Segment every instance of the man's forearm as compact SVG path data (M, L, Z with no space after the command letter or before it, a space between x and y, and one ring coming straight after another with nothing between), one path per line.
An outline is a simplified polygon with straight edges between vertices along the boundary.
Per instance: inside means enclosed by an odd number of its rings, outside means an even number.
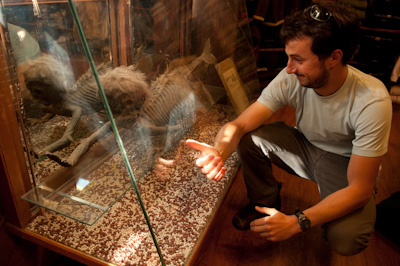
M223 161L225 162L228 157L235 151L241 138L243 135L242 131L237 125L232 122L229 122L222 127L218 133L215 139L214 145L215 147L219 152Z
M365 200L360 200L360 193L349 187L347 187L333 193L321 201L317 204L303 211L306 216L310 219L312 226L323 224L340 218L362 207L366 204ZM372 197L372 190L370 195Z
M217 135L215 139L214 146L219 152L223 161L225 161L236 149L243 135L256 129L263 124L272 116L273 112L264 105L257 101L256 101L245 110L233 121L229 122L223 126Z

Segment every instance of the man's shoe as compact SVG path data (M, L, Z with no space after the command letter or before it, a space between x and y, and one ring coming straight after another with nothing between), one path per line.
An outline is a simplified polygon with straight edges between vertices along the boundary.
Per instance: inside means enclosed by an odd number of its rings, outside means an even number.
M254 204L251 203L240 209L232 219L232 223L235 228L239 230L249 230L250 228L250 223L254 220L267 216L269 215L262 213L261 213L256 210Z
M255 208L256 204L251 203L240 209L232 219L232 223L235 228L239 230L249 230L250 228L250 223L255 220L263 217L268 216L267 214L258 212ZM282 184L283 183L278 182L278 195L273 205L269 207L274 208L280 211L281 204L280 191Z

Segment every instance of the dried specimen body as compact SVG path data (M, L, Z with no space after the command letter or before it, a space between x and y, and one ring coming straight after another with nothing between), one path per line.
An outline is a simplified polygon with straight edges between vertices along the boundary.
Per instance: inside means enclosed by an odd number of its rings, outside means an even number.
M72 117L66 128L61 138L47 146L35 152L36 157L40 157L54 152L69 145L72 140L72 135L82 115L91 114L103 110L104 106L98 92L98 87L90 70L85 74L73 85L73 75L71 69L67 67L60 61L48 55L43 55L37 59L29 62L29 65L24 72L25 83L33 98L42 103L42 110L46 113ZM103 63L97 69L98 74L111 107L117 115L123 115L134 114L141 106L150 93L144 75L136 70L133 66L129 67L123 66L113 69ZM102 131L106 134L106 129Z
M172 61L165 73L161 75L152 83L150 88L152 96L146 99L140 112L140 122L144 127L149 129L152 135L163 135L162 141L158 143L152 140L153 149L159 152L166 152L179 141L182 137L194 124L199 113L203 112L209 108L215 102L201 79L210 66L215 65L217 60L211 51L210 41L207 40L202 54L198 57L192 56Z
M99 76L99 80L103 87L106 94L108 103L119 128L119 130L131 127L135 122L139 113L139 111L144 102L150 95L150 91L146 82L144 74L137 72L133 66L126 67L122 66L114 69L109 69ZM88 137L82 140L79 145L71 154L68 159L64 159L53 153L47 153L47 156L61 165L66 167L75 165L83 154L87 152L91 145L103 137L111 131L111 126L109 121ZM97 86L92 79L90 86Z

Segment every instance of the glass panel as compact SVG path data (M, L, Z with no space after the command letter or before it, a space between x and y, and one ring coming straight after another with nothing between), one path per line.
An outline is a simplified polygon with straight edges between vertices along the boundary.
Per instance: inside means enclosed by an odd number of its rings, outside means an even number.
M15 76L19 79L13 93L16 102L22 99L23 103L21 128L25 135L28 163L33 174L32 183L33 188L23 198L33 203L88 224L93 224L131 185L131 179L124 164L109 123L105 108L99 93L97 84L77 28L67 1L26 2L4 1L2 8L3 20L2 25L9 38L9 60L15 67ZM104 1L85 2L75 3L77 13L82 16L83 29L92 60L100 76L109 73L113 66L111 47L113 42L110 31L110 20L109 9L108 2Z

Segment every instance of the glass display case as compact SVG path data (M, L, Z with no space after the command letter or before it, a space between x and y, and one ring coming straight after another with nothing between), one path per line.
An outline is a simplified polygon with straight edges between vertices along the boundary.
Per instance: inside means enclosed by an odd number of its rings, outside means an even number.
M9 179L5 181L15 199L16 216L22 228L104 261L122 265L181 265L187 263L190 254L229 184L238 162L235 153L226 163L228 171L221 183L210 181L198 173L193 164L198 152L185 146L184 139L191 138L211 144L220 127L238 114L252 102L260 92L252 48L250 41L244 1L234 0L219 1L215 0L108 0L88 1L6 0L1 3L2 76L7 78L1 82L2 110L2 160Z

